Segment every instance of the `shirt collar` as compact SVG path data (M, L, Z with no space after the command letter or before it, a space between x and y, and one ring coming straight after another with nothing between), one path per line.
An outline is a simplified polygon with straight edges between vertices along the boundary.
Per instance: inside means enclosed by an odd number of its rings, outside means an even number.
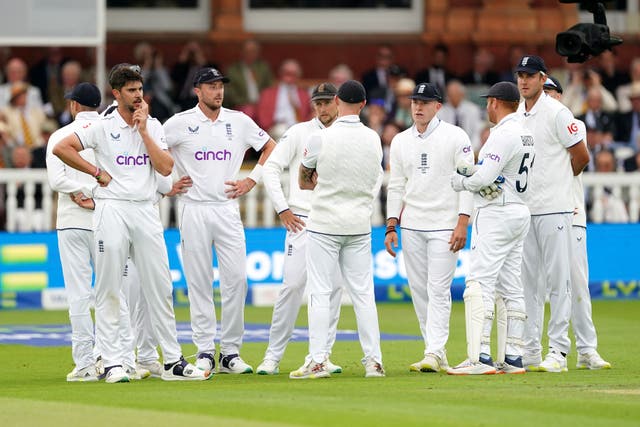
M548 95L544 92L542 92L542 93L535 103L529 111L526 111L526 105L524 100L522 103L522 112L524 115L526 117L534 115L538 112L539 106L541 104L547 101Z
M509 121L516 120L518 120L518 114L515 112L507 115L500 120L495 126L490 129L490 133L504 124Z
M117 108L114 112L114 116L116 120L117 125L121 128L126 128L130 127L128 124L121 115L118 109Z
M426 128L425 132L421 133L418 130L415 124L412 126L411 131L413 136L421 139L425 139L438 127L441 122L441 121L438 117L434 116L434 117L429 123Z
M339 117L338 117L335 122L336 123L340 122L353 124L354 123L360 123L360 119L358 115L347 115Z
M201 122L211 121L205 114L201 109L199 104L197 104L195 108L197 117ZM226 113L224 108L221 107L217 118L215 121L219 121L223 122L226 121L226 117L227 113Z
M320 129L324 129L327 127L316 117L315 116L312 120L313 124L319 128Z
M75 119L95 119L100 117L100 115L95 111L82 111L77 113Z

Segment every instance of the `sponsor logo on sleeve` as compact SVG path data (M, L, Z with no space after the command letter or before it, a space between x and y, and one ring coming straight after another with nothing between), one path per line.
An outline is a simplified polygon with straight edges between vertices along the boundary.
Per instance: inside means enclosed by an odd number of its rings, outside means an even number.
M567 125L568 132L572 135L574 135L578 133L578 127L576 122L572 122L568 127Z
M472 146L468 145L464 147L462 151L466 154L467 153L471 152L471 147Z
M496 154L492 153L487 153L484 158L486 158L492 160L496 162L500 162L501 160L500 156Z

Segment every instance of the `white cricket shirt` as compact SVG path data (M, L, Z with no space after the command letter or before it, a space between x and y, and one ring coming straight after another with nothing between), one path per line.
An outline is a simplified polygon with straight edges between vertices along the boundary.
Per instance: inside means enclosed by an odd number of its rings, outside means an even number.
M559 213L572 213L574 209L573 192L573 174L568 149L582 140L576 120L566 106L543 92L529 112L525 112L525 102L521 102L517 111L523 118L523 125L533 133L535 144L536 157L530 177L530 186L527 196L527 203L532 215L541 215Z
M583 174L582 172L578 175L573 177L573 186L572 184L575 207L573 219L573 225L586 228L587 220L585 205L585 196L583 182ZM578 126L580 135L582 136L584 142L587 147L586 132L586 127L583 121L576 119L576 122Z
M425 231L453 230L457 224L459 214L471 215L473 208L473 196L469 191L455 192L450 185L451 175L456 173L456 166L459 162L474 163L474 156L469 137L462 129L434 117L423 134L419 133L415 125L395 136L391 143L390 158L390 178L387 191L387 218L399 218L401 227L414 230Z
M93 191L98 185L94 177L88 174L79 171L65 164L53 153L53 149L57 143L65 137L70 135L82 128L101 120L99 114L94 111L85 111L77 114L73 122L57 130L51 135L47 144L46 157L47 171L49 183L52 189L58 192L56 227L59 230L73 228L79 229L92 230L92 222L93 210L81 208L71 200L71 194L81 192L88 197L93 197ZM95 164L95 157L93 149L86 149L79 152L81 157L91 163Z
M477 171L471 177L464 179L464 187L474 193L475 208L480 208L490 205L502 205L510 203L525 204L527 192L529 188L529 177L535 154L534 147L534 139L532 133L523 126L520 115L513 113L506 116L490 130L490 136L480 151ZM478 191L482 188L494 182L500 174L505 180L501 185L502 191L498 197L491 200L481 197Z
M117 110L111 114L75 131L78 136L84 148L94 148L97 166L108 172L113 180L105 187L98 187L94 192L94 198L139 201L154 201L157 188L156 174L145 146L136 126L129 126L125 121ZM167 149L161 124L156 119L149 117L147 121L147 131L155 143L163 150Z
M302 164L308 168L315 168L318 175L317 184L311 197L311 207L307 224L307 231L335 235L357 235L371 233L371 218L373 206L373 200L377 195L381 185L383 173L382 168L382 150L380 138L376 132L362 124L357 115L346 115L338 118L330 127L316 133L309 138Z
M168 145L174 158L177 171L180 177L190 176L194 185L181 197L184 202L229 202L230 200L225 193L225 181L235 180L243 161L245 153L249 147L259 152L271 137L243 112L221 108L216 121L210 121L197 104L196 107L177 114L165 122L164 127Z
M307 216L310 209L312 191L300 189L298 181L299 168L303 155L307 140L312 134L326 128L319 119L315 118L308 121L296 124L289 128L281 138L264 165L263 172L263 183L277 213L290 209L294 214ZM280 177L283 170L289 168L289 187L288 198L284 193Z

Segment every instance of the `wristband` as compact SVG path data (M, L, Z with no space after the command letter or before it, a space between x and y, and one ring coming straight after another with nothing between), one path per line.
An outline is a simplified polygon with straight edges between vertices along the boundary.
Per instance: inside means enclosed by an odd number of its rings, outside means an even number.
M391 225L386 227L385 236L390 233L392 232L396 233L396 226L393 226Z
M101 178L100 177L101 172L102 172L100 168L96 166L96 171L94 175L95 178L97 179Z
M260 182L262 178L263 172L263 166L260 164L256 164L252 171L251 172L248 176L248 178L252 179L256 184Z

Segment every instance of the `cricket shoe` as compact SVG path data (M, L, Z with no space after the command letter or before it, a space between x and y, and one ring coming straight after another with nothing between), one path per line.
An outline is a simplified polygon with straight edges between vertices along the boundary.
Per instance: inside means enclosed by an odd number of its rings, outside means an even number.
M279 374L279 362L271 359L264 359L262 363L257 367L256 373L259 375L275 375Z
M592 370L607 369L611 369L611 364L603 359L598 353L595 349L594 351L587 353L579 354L576 367L579 369L588 369Z
M327 370L332 374L337 374L342 373L342 367L334 364L327 358L325 362L324 361Z
M312 359L309 359L305 364L298 369L294 371L290 372L289 379L312 379L329 378L331 375L326 366L325 362L319 363L314 362Z
M220 354L219 361L218 373L239 374L246 374L253 373L253 368L245 362L243 360L238 354L234 354L226 355Z
M161 379L167 381L202 381L210 379L213 375L213 372L207 371L203 371L197 368L192 364L188 363L182 356L177 362L170 364L165 364L163 373Z
M522 361L524 369L528 372L540 372L540 366L542 362L542 359L540 355L533 356L527 355L523 355Z
M112 383L129 382L130 378L125 370L121 365L113 365L115 366L106 367L104 377L106 383Z
M496 364L497 374L522 374L527 373L522 363L522 357L518 357L513 359L506 357L504 362Z
M449 367L447 370L447 374L452 375L492 375L497 373L496 369L494 366L486 364L482 362L472 362L468 359L467 359L455 367Z
M195 365L199 370L214 372L215 364L215 353L204 352L199 354L198 354Z
M151 377L161 378L163 373L164 369L163 365L157 360L145 362L138 362L136 365L136 371L144 370L148 370Z
M141 368L136 368L128 366L124 369L130 380L140 380L145 379L151 376L151 374L150 370Z
M104 365L101 356L98 356L96 359L95 365L95 369L97 376L98 374L99 379L104 379L105 371Z
M410 365L409 370L413 372L446 372L448 367L448 363L446 355L440 356L434 353L427 353L421 361L414 363Z
M386 377L385 372L383 367L381 363L376 361L375 359L368 357L363 362L365 369L365 378L382 377Z
M549 352L538 368L540 373L541 372L559 373L568 371L566 357L559 352L551 348Z
M98 381L98 377L95 366L93 364L81 369L74 368L66 377L66 382L93 382Z

